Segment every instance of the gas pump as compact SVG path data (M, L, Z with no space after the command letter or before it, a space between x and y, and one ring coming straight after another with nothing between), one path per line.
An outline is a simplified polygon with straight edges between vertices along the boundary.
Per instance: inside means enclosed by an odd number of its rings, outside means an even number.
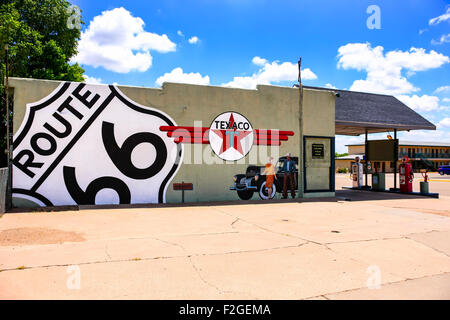
M399 166L400 184L400 192L412 192L412 184L414 177L413 171L411 163L409 163L409 158L407 157L402 157L402 162Z
M352 187L355 188L361 188L363 184L363 166L360 162L360 158L358 157L355 158L355 163L352 164Z

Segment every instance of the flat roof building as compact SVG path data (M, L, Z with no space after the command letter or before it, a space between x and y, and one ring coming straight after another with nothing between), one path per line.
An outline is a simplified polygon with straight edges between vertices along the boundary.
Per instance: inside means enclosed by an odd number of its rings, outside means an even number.
M91 84L33 79L11 78L10 84L14 105L13 125L12 186L13 204L17 207L62 205L164 203L236 200L241 197L230 188L239 176L239 182L254 181L246 172L250 165L264 166L271 156L276 160L289 152L298 162L298 175L295 180L298 185L297 197L313 197L334 196L335 134L356 135L378 132L426 129L434 130L435 126L392 96L304 86L302 104L299 88L258 85L255 90L174 83L164 83L162 88L153 88ZM259 181L250 191L260 195L264 188L263 181ZM181 195L180 189L186 185L189 190ZM283 186L275 182L276 193Z
M427 169L431 171L436 171L440 165L450 165L450 142L422 142L405 140L399 139L398 154L399 163L404 156L407 156L412 164L414 170ZM365 143L363 142L345 145L348 147L348 156L337 157L335 160L336 168L350 168L355 159L356 155L363 159L365 152ZM384 172L393 172L393 163L385 161L386 162L379 161L374 163L379 168Z

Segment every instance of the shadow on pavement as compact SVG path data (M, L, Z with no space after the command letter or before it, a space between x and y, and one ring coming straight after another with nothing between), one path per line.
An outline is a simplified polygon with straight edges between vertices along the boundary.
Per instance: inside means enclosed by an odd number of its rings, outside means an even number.
M336 196L337 200L356 201L363 201L386 200L390 200L411 199L430 199L429 197L418 195L410 194L406 194L390 192L382 192L359 190L354 190L348 189L350 190L336 190Z
M7 213L39 212L73 211L88 210L117 209L140 208L160 208L183 207L194 207L217 206L249 205L285 203L319 202L335 202L340 199L333 197L319 197L315 198L297 198L262 200L230 200L224 201L202 202L175 203L157 204L129 204L107 205L90 205L68 206L41 207L29 208L13 208L8 210Z
M84 210L120 209L143 208L160 208L183 207L227 206L240 205L274 204L287 203L320 202L353 201L395 200L404 199L428 199L428 197L417 195L395 193L366 191L360 190L336 190L336 197L299 198L291 199L253 200L234 200L207 202L170 203L168 204L130 204L108 205L91 205L69 206L42 207L30 208L14 208L7 211L7 213L40 212L75 211Z

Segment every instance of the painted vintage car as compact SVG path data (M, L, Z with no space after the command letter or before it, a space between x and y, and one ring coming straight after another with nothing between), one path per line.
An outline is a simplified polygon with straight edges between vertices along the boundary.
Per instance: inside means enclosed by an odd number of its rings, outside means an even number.
M230 190L235 190L241 200L248 200L252 198L255 192L259 193L260 198L264 200L268 199L268 189L266 186L266 176L262 174L265 168L265 166L249 165L246 170L245 174L238 174L233 177L234 185L230 187ZM272 199L278 191L280 194L283 190L284 173L280 171L287 157L280 157L275 166L276 174L278 178L274 180L271 197ZM295 190L298 191L298 157L290 157L296 163L295 178Z

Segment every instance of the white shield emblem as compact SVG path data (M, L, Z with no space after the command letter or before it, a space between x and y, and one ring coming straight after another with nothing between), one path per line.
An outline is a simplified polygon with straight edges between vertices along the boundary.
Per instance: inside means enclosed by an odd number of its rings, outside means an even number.
M28 104L24 121L14 137L13 150L13 198L24 198L42 206L63 205L149 203L164 203L167 187L179 168L183 155L182 145L176 143L159 130L160 126L175 126L175 122L166 114L158 110L140 105L127 98L116 86L96 85L65 82L47 97L35 103Z

